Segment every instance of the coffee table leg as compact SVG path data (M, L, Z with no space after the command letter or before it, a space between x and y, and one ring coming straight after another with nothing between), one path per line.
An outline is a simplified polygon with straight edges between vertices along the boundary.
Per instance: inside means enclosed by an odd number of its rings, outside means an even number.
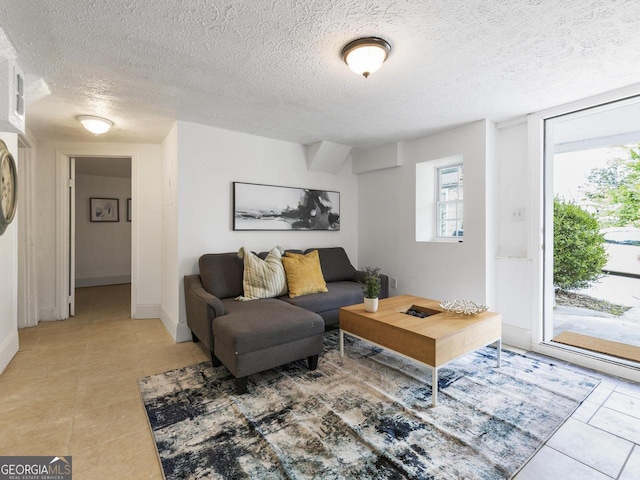
M340 329L339 336L340 352L340 356L343 357L344 357L344 332L341 330Z
M438 384L438 370L435 366L432 369L432 406L435 407L437 406Z
M496 342L497 360L497 367L500 368L501 366L501 339L500 339Z

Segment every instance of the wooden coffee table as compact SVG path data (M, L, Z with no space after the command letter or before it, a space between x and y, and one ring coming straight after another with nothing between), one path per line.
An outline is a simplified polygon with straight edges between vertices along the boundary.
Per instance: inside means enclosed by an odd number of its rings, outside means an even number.
M496 342L497 366L501 365L501 315L489 311L473 315L460 315L443 311L438 301L407 295L403 295L380 300L378 311L374 313L366 312L363 303L340 308L340 354L344 357L344 334L346 333L418 361L432 368L432 405L437 406L438 368L466 354ZM425 318L419 318L403 313L412 307L430 315Z

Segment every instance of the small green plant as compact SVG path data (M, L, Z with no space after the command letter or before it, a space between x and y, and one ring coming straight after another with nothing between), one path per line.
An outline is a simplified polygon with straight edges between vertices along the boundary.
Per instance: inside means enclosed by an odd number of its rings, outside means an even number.
M381 282L379 273L381 269L378 267L365 267L363 270L365 276L362 289L363 289L364 297L367 298L378 298L381 290Z
M572 290L587 287L602 275L602 268L607 261L608 256L604 248L604 238L600 232L600 228L595 217L577 205L554 198L554 234L553 267L554 285L558 288L565 290Z

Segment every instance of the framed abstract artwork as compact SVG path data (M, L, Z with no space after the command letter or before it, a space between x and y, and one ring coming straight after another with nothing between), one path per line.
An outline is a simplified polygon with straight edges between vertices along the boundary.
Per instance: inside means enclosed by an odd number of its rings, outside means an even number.
M92 198L90 200L90 222L119 222L119 200L116 198Z
M340 230L340 193L334 191L234 182L233 187L233 230L319 230L336 231Z

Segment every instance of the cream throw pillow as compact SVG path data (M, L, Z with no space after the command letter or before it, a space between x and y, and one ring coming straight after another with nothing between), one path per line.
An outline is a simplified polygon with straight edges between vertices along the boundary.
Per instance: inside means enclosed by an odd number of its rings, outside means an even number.
M236 300L243 301L264 298L273 298L287 293L287 284L285 272L282 261L282 256L283 250L279 247L274 247L268 254L264 260L259 257L244 247L241 247L237 255L244 260L244 266L243 283L244 295L236 298Z
M292 253L288 253L281 259L284 265L289 291L289 297L293 298L304 295L322 292L328 292L321 268L318 251L314 250L305 255Z

